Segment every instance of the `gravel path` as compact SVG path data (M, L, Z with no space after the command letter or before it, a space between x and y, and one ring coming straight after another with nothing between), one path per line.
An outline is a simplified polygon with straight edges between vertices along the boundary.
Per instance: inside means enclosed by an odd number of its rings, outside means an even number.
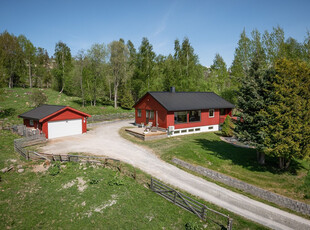
M122 138L118 133L119 128L130 125L129 121L119 121L112 123L108 123L97 127L85 134L52 140L42 149L43 152L56 154L72 152L88 152L94 154L107 156L118 159L124 162L128 163L169 184L172 185L226 209L273 229L310 229L310 221L300 217L262 203L251 199L242 195L231 191L186 172L170 164L163 161L150 151L134 144Z

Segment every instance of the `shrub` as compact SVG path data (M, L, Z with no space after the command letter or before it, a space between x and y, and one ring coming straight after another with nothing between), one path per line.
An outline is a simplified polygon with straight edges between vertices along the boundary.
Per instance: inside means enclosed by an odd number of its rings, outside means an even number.
M201 228L198 223L194 222L187 222L185 225L185 230L200 230Z
M60 164L61 163L57 162L53 164L52 164L49 169L49 171L48 169L50 175L53 176L55 176L60 173Z
M100 180L96 178L92 178L89 183L92 184L98 184Z
M116 173L116 174L113 179L111 179L108 183L108 185L112 186L116 185L117 186L125 185L124 184L123 178L121 178L119 173Z
M232 121L230 116L228 114L223 124L222 128L221 132L222 130L222 134L223 136L232 137L233 135L233 131L234 125Z
M34 103L36 107L41 105L47 102L47 98L48 99L46 95L40 90L34 90L31 96L30 95L30 100Z

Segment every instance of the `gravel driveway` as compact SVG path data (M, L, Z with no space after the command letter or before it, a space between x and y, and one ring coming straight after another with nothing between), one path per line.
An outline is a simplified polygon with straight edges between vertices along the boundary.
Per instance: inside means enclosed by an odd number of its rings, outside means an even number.
M87 152L98 155L102 155L118 159L122 161L130 164L167 183L199 197L207 201L215 204L228 210L273 229L310 229L310 221L295 215L291 214L249 198L240 194L231 191L186 172L170 164L163 161L150 151L134 144L122 138L118 133L120 128L126 126L130 126L130 121L119 121L98 126L86 134L51 140L47 144L42 150L43 152L56 154L72 152Z

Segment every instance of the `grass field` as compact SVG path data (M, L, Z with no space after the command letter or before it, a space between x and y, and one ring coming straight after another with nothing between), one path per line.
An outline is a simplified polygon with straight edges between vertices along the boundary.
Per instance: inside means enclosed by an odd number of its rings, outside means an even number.
M192 164L203 166L265 189L306 203L310 204L310 200L308 195L310 192L310 185L305 186L305 181L308 180L307 174L310 168L310 164L309 160L299 161L293 161L290 171L282 171L278 169L276 160L266 157L266 165L262 166L257 164L256 157L256 151L253 149L240 148L226 143L220 140L219 136L214 133L204 133L188 135L164 139L145 142L141 141L126 134L122 130L122 135L128 139L136 143L150 148L163 159L169 162L174 156Z
M0 94L0 110L5 110L9 111L7 118L7 122L14 124L22 123L22 119L16 117L20 114L30 110L34 108L34 106L30 99L31 93L34 89L24 88L16 88L10 89L5 87L1 96ZM116 113L127 112L131 111L120 108L115 109L112 105L105 105L100 103L100 100L98 100L97 106L92 106L88 105L83 108L81 104L81 99L77 97L68 96L62 93L60 93L51 89L42 89L48 98L47 104L62 105L70 106L81 111L92 115L99 114L105 114Z
M0 173L1 178L0 185L0 229L186 229L184 225L189 224L200 227L194 229L221 229L211 222L203 223L194 215L172 204L150 190L147 184L150 180L149 176L137 170L137 181L128 176L118 175L116 170L85 164L73 163L61 164L59 174L53 176L50 174L55 174L55 169L42 172L33 172L33 168L43 162L27 162L22 159L13 150L13 140L18 136L2 130L0 134L0 169L11 165L15 166L14 170L4 173ZM266 229L259 225L207 203L203 202L208 206L231 216L234 220L233 225L234 229ZM17 165L21 165L25 172L17 173ZM130 165L124 165L123 168L133 169ZM57 173L59 168L55 167ZM114 185L119 183L123 185Z

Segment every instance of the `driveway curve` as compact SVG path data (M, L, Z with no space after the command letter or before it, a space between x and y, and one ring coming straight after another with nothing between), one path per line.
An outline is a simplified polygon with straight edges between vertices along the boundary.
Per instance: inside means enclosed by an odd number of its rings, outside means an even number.
M273 229L310 229L310 221L306 219L251 199L243 195L236 193L184 171L160 159L151 151L134 144L122 138L118 133L120 128L126 126L130 126L130 121L118 121L97 126L86 134L79 135L58 139L48 141L47 145L42 148L42 152L57 154L64 154L70 152L86 152L98 155L102 155L118 159L122 161L130 164L161 180L166 183L172 185L212 203L251 220Z

